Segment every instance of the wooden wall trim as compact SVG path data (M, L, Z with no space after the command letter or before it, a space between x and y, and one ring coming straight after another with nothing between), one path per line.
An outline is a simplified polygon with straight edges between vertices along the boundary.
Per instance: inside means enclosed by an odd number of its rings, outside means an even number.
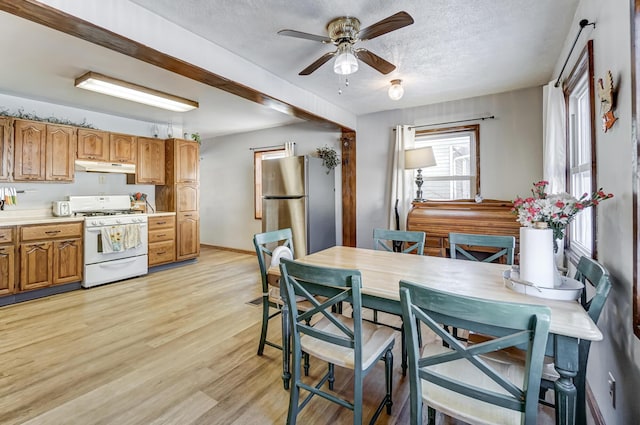
M595 425L607 425L597 403L594 395L590 387L587 383L586 388L586 402L592 417L594 420Z
M341 142L342 149L341 153L342 159L342 214L343 236L343 246L356 247L356 149L356 135L355 131L348 131L343 129L342 133Z

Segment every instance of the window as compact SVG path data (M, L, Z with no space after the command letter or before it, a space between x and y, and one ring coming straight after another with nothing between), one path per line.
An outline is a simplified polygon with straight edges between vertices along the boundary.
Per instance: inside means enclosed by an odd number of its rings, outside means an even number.
M282 158L286 156L286 149L282 148L282 149L259 151L254 151L254 203L255 219L262 219L262 161L271 159Z
M416 131L415 142L415 148L431 146L433 149L437 165L422 170L423 178L425 182L423 188L425 199L439 200L470 199L479 193L480 184L479 155L479 124L464 126Z
M567 191L578 199L585 193L592 193L596 188L594 125L595 112L593 82L593 66L591 61L592 41L589 42L568 78L564 88L567 105L567 127L568 131L567 150ZM569 227L566 240L567 252L569 259L576 264L581 256L595 258L596 212L594 207L583 213L577 215Z

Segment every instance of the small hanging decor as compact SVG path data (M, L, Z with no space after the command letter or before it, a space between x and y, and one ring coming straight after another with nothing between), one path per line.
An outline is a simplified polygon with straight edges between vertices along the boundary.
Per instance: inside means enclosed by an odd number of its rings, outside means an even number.
M606 74L604 83L602 77L597 80L598 86L597 88L600 100L603 127L603 131L606 133L618 119L614 116L614 93L613 78L610 69Z
M340 164L340 161L336 151L333 147L325 146L324 147L320 147L316 149L316 156L322 159L322 163L327 169L327 174L338 165Z

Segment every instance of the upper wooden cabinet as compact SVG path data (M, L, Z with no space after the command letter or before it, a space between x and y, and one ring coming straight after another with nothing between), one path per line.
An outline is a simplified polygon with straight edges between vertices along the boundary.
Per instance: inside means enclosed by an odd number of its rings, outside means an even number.
M175 169L176 183L199 183L199 146L198 142L176 139L175 140Z
M122 134L110 133L110 150L109 161L114 162L136 164L137 152L136 136Z
M74 163L76 148L76 129L70 126L47 124L40 122L21 120L14 120L14 146L15 150L14 173L14 181L73 181L74 175Z
M86 129L82 128L78 130L78 142L77 157L78 159L102 161L109 161L110 150L109 147L109 134L108 132L91 129Z
M139 137L137 143L137 162L135 175L127 174L127 183L165 185L165 149L164 140L152 138L147 138Z
M0 180L5 181L10 179L13 163L13 159L11 156L12 151L11 147L13 124L13 119L8 117L0 117Z

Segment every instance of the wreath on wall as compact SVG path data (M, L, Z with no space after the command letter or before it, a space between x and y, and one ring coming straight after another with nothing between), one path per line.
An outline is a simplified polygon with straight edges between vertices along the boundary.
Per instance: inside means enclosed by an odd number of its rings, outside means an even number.
M335 149L328 146L323 146L325 147L320 147L316 149L316 156L322 159L322 165L327 168L327 174L341 163L338 155Z

